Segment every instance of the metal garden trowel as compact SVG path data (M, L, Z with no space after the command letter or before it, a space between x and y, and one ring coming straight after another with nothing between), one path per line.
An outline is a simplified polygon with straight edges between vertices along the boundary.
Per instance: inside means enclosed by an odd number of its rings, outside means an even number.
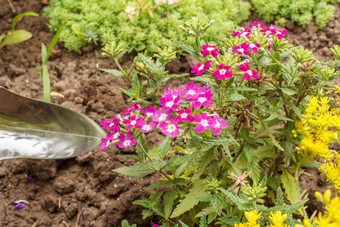
M11 92L0 86L0 160L17 158L38 159L62 159L74 157L90 151L98 147L101 142L101 138L105 137L106 133L93 121L84 115L58 105L44 102L24 97Z

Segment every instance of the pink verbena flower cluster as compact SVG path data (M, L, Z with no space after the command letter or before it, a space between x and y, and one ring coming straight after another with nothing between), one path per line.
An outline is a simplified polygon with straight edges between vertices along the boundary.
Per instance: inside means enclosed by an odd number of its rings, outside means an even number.
M118 115L110 120L105 120L101 122L102 128L106 128L110 131L105 138L103 138L99 149L105 150L114 140L120 148L130 147L136 145L136 138L133 136L141 133L147 133L158 127L164 135L175 137L179 136L183 130L182 126L189 127L193 125L195 132L202 133L206 130L212 130L213 135L217 135L221 134L221 130L227 127L227 121L222 119L218 114L209 114L203 110L209 107L214 103L212 102L213 94L208 86L199 87L193 82L189 82L184 89L173 89L169 88L164 91L164 95L160 99L160 108L152 106L148 106L144 109L138 104L133 104L127 109L122 112L122 115Z
M243 79L249 81L251 78L256 79L260 78L257 71L251 69L249 65L249 60L247 59L243 62L241 64L237 63L232 66L230 65L218 64L218 61L215 59L219 56L220 52L215 46L208 45L201 46L201 53L204 57L208 57L211 55L212 58L204 63L197 63L196 66L193 66L191 72L198 76L202 76L205 71L212 71L212 76L219 80L223 80L227 79L232 78L235 72L243 73ZM255 22L250 24L254 29L246 28L242 28L238 31L233 31L233 36L242 38L243 37L248 39L252 38L250 36L254 30L257 30L268 38L269 43L267 47L269 50L272 46L272 37L276 36L280 39L284 38L284 36L287 32L286 28L283 30L277 29L275 25L266 26L261 22ZM254 53L258 53L261 46L261 44L256 42L244 42L237 46L232 47L229 51L235 54L242 56L250 56Z

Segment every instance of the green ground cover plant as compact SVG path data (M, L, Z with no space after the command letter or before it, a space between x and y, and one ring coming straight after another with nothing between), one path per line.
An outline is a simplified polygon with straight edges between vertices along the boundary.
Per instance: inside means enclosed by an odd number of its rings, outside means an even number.
M75 51L80 52L80 48L90 43L106 45L113 41L119 43L129 51L140 52L146 50L153 53L157 51L157 47L175 47L173 40L179 40L183 41L186 36L180 31L175 29L193 16L198 16L204 18L214 18L215 26L210 28L208 32L204 34L203 38L210 43L215 43L222 39L228 31L233 30L242 21L247 19L250 13L250 4L239 0L204 0L200 1L190 0L136 0L132 1L120 0L52 0L49 7L44 9L45 15L49 20L49 26L51 30L55 32L63 25L65 25L60 37L61 41L65 42L65 47Z
M315 19L317 25L321 28L325 27L329 21L333 19L335 11L335 7L333 3L339 3L339 0L279 0L250 0L253 6L255 11L261 15L266 21L270 22L275 21L276 24L283 25L288 21L286 20L291 20L304 27L304 26L308 24L314 19Z
M329 213L321 214L315 219L307 214L305 204L308 200L306 193L302 191L299 185L299 177L304 174L304 167L319 168L321 164L314 159L324 156L311 156L308 148L302 148L304 138L315 134L309 126L310 120L310 109L304 113L306 106L315 106L309 97L324 96L333 89L327 83L339 75L335 70L339 61L339 47L335 46L332 50L336 60L329 63L317 61L311 51L299 46L295 47L283 38L288 30L282 30L273 25L268 27L260 22L251 23L249 28L242 28L221 40L218 45L211 45L201 39L202 35L215 25L199 18L193 18L181 26L184 34L190 33L194 40L189 43L176 42L185 51L198 58L201 62L191 68L194 75L187 84L179 88L167 88L162 92L159 88L148 93L158 79L170 76L162 72L166 63L173 57L173 53L164 48L151 58L140 54L130 70L118 69L112 74L123 75L132 82L130 92L126 92L133 104L121 113L112 118L101 122L102 127L109 131L99 148L103 150L116 143L121 148L136 146L136 154L129 157L139 160L137 164L113 170L127 176L142 177L158 172L164 177L146 189L163 189L162 191L152 192L149 199L133 202L144 207L143 218L156 215L161 217L161 221L156 226L259 226L326 226L340 220L337 211L340 207L337 185L332 182L334 173L325 166L323 170L336 189L335 199L331 201L329 192L323 201ZM158 146L149 147L145 135L154 129L166 135ZM125 51L113 45L104 48L104 54L118 62L119 55ZM339 134L338 127L330 133L327 126L322 132L329 136L328 141ZM330 127L338 123L338 108L327 114L335 116L333 121L329 121ZM336 154L329 161L336 166L338 156ZM293 214L298 215L303 222L294 218ZM325 122L320 111L320 122ZM296 127L303 124L303 131Z

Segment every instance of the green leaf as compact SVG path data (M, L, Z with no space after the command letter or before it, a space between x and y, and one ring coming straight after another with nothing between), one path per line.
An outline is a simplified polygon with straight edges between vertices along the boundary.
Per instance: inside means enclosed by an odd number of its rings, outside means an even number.
M245 99L247 99L245 97L240 94L239 94L236 92L235 92L229 97L229 101L233 102L238 101Z
M115 172L125 175L137 177L141 178L155 172L155 171L150 165L149 167L148 163L138 163L132 166L121 167L113 170Z
M184 199L179 203L173 212L171 216L171 218L175 218L178 217L191 209L196 205L200 202L199 201L197 198L199 196L204 193L204 189L205 181L203 180L197 180L193 182L193 185L188 194L186 194Z
M185 223L180 220L178 220L182 226L183 227L189 227L189 226L185 224Z
M25 30L15 30L17 31L13 31L11 35L7 36L2 42L0 45L0 49L1 48L7 45L16 44L22 42L31 38L32 36L33 35L29 32Z
M228 199L238 207L241 211L245 211L251 208L252 207L248 202L247 200L243 199L236 195L222 188L219 189L226 195Z
M141 86L139 82L139 79L137 73L134 73L132 78L131 87L131 92L134 98L138 99L140 97L141 91Z
M148 151L148 146L144 135L143 132L139 138L138 137L136 148L136 153L143 157L144 159L145 157L149 150Z
M222 217L218 219L221 223L231 226L234 226L234 224L238 224L240 223L238 219L235 217Z
M218 193L220 194L213 195L211 199L211 204L215 210L218 215L221 215L222 214L223 202L223 198L222 194Z
M276 200L275 204L278 206L283 206L284 204L284 200L283 193L280 187L278 187L277 191Z
M177 196L177 189L174 188L164 194L163 199L164 197L164 210L165 218L168 219L170 217L172 210L174 202Z
M142 210L142 218L143 220L153 215L153 212L151 210L147 210L146 209Z
M160 159L164 159L164 158L167 154L170 148L171 143L173 139L172 137L168 136L162 141L162 142L159 146L159 148L157 150L158 156L159 154Z
M204 214L200 219L199 223L199 227L208 227L206 219L206 217Z
M266 131L272 142L279 150L284 151L283 147L280 145L274 136L272 132L269 128L266 122L265 121L261 121L262 124Z
M176 44L180 46L180 47L191 55L195 57L200 57L200 54L195 51L193 47L190 46L178 41L174 41Z
M300 201L300 195L301 189L298 182L286 169L282 169L282 174L280 178L282 182L285 189L285 193L287 194L287 199L292 203L296 203Z
M290 96L296 94L296 91L292 90L288 88L281 88L282 92L285 94L289 95Z
M58 40L61 33L63 29L64 25L62 25L57 32L53 37L50 44L48 49L47 54L43 62L43 64L47 62L52 51Z
M14 17L12 21L12 33L15 29L15 27L18 20L23 16L29 15L30 16L39 16L37 13L33 12L27 12L20 14Z
M150 203L150 201L146 200L137 200L132 203L135 205L139 205L145 208L151 208L152 207Z
M164 187L170 185L171 183L167 181L162 181L158 182L147 187L146 190L154 189L155 188Z
M117 77L123 77L124 73L121 72L121 71L114 69L99 69L99 70L104 72L109 73L112 75L116 76Z
M302 119L302 114L301 110L292 103L291 102L287 102L287 104L292 110L293 108L294 113L301 119Z
M155 77L161 73L162 69L162 65L157 65L154 63L144 55L140 53L139 52L138 56L146 67L150 70L151 73L155 74ZM160 79L158 76L157 79Z
M203 140L203 145L209 147L213 146L228 145L229 143L229 141L225 138L208 138L210 139Z
M166 164L163 160L161 160L155 159L157 160L153 160L152 163L153 168L157 171L161 170Z

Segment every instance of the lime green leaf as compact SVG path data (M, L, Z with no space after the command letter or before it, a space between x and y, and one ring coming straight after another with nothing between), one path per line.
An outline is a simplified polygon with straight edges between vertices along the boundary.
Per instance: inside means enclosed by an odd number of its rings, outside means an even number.
M236 92L234 93L233 93L229 99L229 101L235 102L233 101L239 101L247 98L245 98L245 97L241 95Z
M147 175L155 172L155 170L150 166L146 163L138 163L132 166L121 167L113 170L115 172L120 173L124 175L132 176L141 178L142 177L147 176Z
M204 214L200 219L199 223L199 227L208 227L206 219L206 217Z
M203 140L203 144L204 146L208 146L210 147L212 146L227 145L229 144L229 141L225 138L208 138L210 139Z
M138 138L136 148L136 153L138 154L144 158L145 158L145 157L148 152L148 146L146 141L145 138L144 134L140 134L142 135Z
M11 35L7 36L0 45L0 49L1 48L7 45L16 44L22 42L31 38L32 36L33 35L29 32L25 30L15 30L17 31L13 31Z
M146 208L151 208L152 207L150 203L150 201L146 200L137 200L133 202L133 204L142 206Z
M189 227L189 226L185 224L185 223L180 220L178 220L182 226L183 227Z
M12 31L16 30L15 29L16 24L19 19L23 16L29 15L30 16L39 16L37 13L33 12L26 12L21 14L20 14L14 17L12 23Z
M283 171L281 177L280 177L284 187L287 195L287 199L292 203L296 203L300 201L300 195L301 189L297 180L285 169L281 170Z
M292 110L293 108L294 113L301 119L302 119L302 115L301 110L292 103L290 102L287 103L287 104Z
M188 194L186 194L185 198L179 203L173 212L171 216L171 218L175 218L178 217L191 209L196 205L200 202L199 201L197 198L199 196L204 193L204 189L205 181L203 180L197 180L193 182L194 184L191 189L190 189Z

